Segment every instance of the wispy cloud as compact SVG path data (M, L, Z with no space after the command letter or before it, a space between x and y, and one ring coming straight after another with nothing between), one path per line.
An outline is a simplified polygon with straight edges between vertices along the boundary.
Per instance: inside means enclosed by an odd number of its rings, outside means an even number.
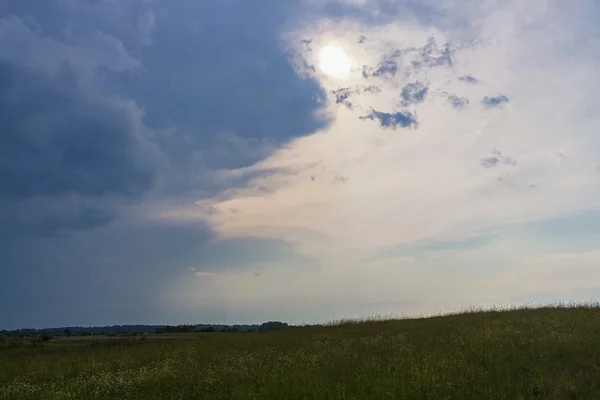
M491 168L502 164L515 166L517 163L515 159L511 157L504 156L499 150L493 149L490 156L485 157L481 159L480 163L483 167L487 168Z

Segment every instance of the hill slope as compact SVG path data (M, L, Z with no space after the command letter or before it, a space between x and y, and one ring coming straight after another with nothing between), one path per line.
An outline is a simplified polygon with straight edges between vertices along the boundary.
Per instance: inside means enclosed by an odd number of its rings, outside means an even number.
M106 341L90 340L50 342L35 348L5 348L0 351L0 399L186 399L550 399L600 399L600 308L594 307L525 309L499 312L478 312L415 320L352 322L331 326L292 327L270 332L234 334L222 333L201 333L174 335L168 339L151 337Z

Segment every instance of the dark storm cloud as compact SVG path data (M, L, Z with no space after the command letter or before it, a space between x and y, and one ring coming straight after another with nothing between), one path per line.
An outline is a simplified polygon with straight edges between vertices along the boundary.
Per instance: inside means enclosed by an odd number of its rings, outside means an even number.
M156 15L156 26L152 38L153 45L140 50L144 65L144 72L139 80L122 77L110 82L136 100L146 111L146 122L153 127L165 127L175 123L180 130L187 131L197 146L208 146L219 132L227 131L244 138L268 137L274 140L283 141L312 132L324 124L312 115L318 106L314 98L325 95L315 81L298 79L278 43L284 19L288 14L287 7L278 0L268 0L260 2L234 1L205 2L189 1L171 2Z
M18 0L0 4L0 16L16 16L28 22L37 32L49 37L58 38L80 34L86 35L93 31L97 31L116 36L129 46L138 45L147 45L151 43L151 37L155 22L153 8L160 4L160 1L150 0L94 1L70 0Z
M104 228L74 237L47 237L34 239L12 238L0 244L5 278L0 284L0 329L7 327L72 325L76 324L149 323L161 323L168 319L178 322L202 322L203 314L196 314L193 321L186 321L166 302L165 291L169 284L182 278L195 279L192 269L212 273L241 271L248 265L265 265L285 258L287 264L302 261L291 245L276 240L258 239L236 239L215 242L212 232L201 224L168 224L162 223ZM32 245L36 252L27 251Z
M193 268L213 271L244 268L249 263L267 263L277 259L294 260L293 248L277 241L244 240L216 242L208 227L140 223L139 203L171 196L171 201L221 189L223 184L237 185L233 180L220 183L217 171L247 166L268 156L278 146L296 137L310 133L327 123L314 117L323 94L316 82L298 78L280 47L279 34L286 17L294 12L287 3L273 0L260 1L129 0L96 2L73 0L0 2L0 274L0 327L145 322L163 322L175 313L168 309L161 294L167 285Z
M133 127L126 110L88 98L78 89L74 73L67 66L57 76L47 77L0 61L0 182L0 197L18 200L36 196L58 196L72 194L95 196L118 194L126 196L139 196L151 188L153 173L137 161L135 156L136 140L132 134Z
M318 97L323 95L316 82L298 79L280 48L278 39L286 8L274 1L259 6L243 2L196 2L185 0L167 3L160 1L135 1L91 3L72 0L45 2L38 7L35 1L26 0L0 8L0 44L2 67L0 74L2 89L16 92L2 97L2 150L5 154L0 162L1 196L14 199L41 196L79 195L86 196L122 195L134 199L148 192L155 180L156 158L162 158L161 187L171 193L181 193L206 181L207 170L245 167L256 162L290 139L313 131L325 123L314 118ZM156 146L152 161L140 162L148 147ZM147 130L148 143L137 144L139 130ZM44 118L50 118L43 123L33 123Z
M150 190L155 180L157 152L151 145L140 121L140 110L132 103L114 96L105 95L94 83L97 71L118 73L136 68L137 62L131 57L117 38L106 34L95 34L77 39L77 43L65 42L43 34L43 30L31 14L27 18L11 15L0 19L0 69L0 223L18 233L52 235L61 231L92 228L110 222L118 213L110 208L118 205L117 197L129 201L138 199Z

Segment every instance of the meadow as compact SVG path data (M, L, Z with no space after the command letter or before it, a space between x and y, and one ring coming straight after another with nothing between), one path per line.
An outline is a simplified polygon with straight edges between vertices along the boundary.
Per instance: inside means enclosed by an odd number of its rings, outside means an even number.
M597 304L500 311L475 311L423 319L346 321L319 326L291 327L265 332L239 333L192 333L114 338L61 339L44 342L11 342L5 338L0 345L0 399L278 399L529 399L600 399L600 309Z

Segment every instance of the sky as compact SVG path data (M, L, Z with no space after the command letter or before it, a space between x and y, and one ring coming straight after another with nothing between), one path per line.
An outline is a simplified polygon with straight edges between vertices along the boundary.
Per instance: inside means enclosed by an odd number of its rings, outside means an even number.
M600 88L597 73L600 67L600 6L596 0L367 0L0 0L0 329L119 324L250 323L279 320L294 324L326 322L342 318L424 315L472 307L594 300L600 298Z

